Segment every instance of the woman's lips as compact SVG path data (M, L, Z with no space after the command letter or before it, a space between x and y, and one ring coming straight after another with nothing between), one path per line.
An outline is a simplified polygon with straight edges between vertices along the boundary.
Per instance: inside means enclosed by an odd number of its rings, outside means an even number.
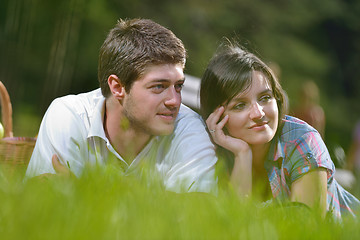
M267 124L269 123L267 122L260 122L262 123L257 123L253 125L250 126L249 129L257 130L261 130L265 129Z

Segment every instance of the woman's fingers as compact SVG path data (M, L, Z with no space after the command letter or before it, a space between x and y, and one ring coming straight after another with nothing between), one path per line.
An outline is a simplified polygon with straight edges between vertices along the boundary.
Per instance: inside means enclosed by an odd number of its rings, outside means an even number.
M218 123L216 126L216 129L215 130L221 129L222 130L227 122L229 118L229 116L227 115L219 122Z
M224 130L223 130L229 119L229 115L225 115L221 120L222 115L223 115L225 110L223 106L222 106L218 108L212 113L211 113L206 121L206 123L212 138L215 143L230 151L234 153L234 154L240 152L247 152L250 148L248 144L244 141L240 139L225 134Z
M214 112L210 114L206 121L206 123L210 133L214 133L216 131L217 127L217 125L224 111L224 107L222 106L218 108L214 111Z
M228 144L226 144L226 139L227 137L224 132L223 129L227 122L229 118L227 115L223 118L221 119L222 116L224 112L224 107L222 106L218 108L208 117L208 118L206 122L210 133L214 142L219 145L224 147Z
M224 133L223 129L228 120L228 115L226 115L221 121L217 123L214 129L213 136L215 139L216 137L216 141L221 144L221 142L225 141L226 137L225 133Z

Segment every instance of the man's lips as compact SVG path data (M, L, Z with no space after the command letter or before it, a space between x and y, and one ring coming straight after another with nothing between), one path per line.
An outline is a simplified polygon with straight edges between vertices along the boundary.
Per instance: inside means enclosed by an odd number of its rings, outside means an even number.
M160 112L162 113L158 113L157 115L163 118L167 119L171 120L169 119L173 119L177 116L177 112Z

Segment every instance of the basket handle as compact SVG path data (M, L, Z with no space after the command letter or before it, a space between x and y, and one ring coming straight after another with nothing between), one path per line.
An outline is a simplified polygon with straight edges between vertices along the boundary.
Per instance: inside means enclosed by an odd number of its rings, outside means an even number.
M0 80L0 96L2 112L2 121L4 128L4 137L13 137L13 128L12 123L13 125L12 118L12 107L9 95L7 90L3 83Z

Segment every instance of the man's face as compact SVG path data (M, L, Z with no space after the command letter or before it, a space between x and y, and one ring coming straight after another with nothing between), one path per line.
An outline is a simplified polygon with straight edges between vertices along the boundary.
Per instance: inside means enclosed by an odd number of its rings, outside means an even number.
M173 132L175 120L179 111L181 100L181 90L184 83L183 65L167 64L155 65L147 68L145 74L133 83L129 93L126 93L123 101L124 113L130 123L129 127L149 135L168 135Z

